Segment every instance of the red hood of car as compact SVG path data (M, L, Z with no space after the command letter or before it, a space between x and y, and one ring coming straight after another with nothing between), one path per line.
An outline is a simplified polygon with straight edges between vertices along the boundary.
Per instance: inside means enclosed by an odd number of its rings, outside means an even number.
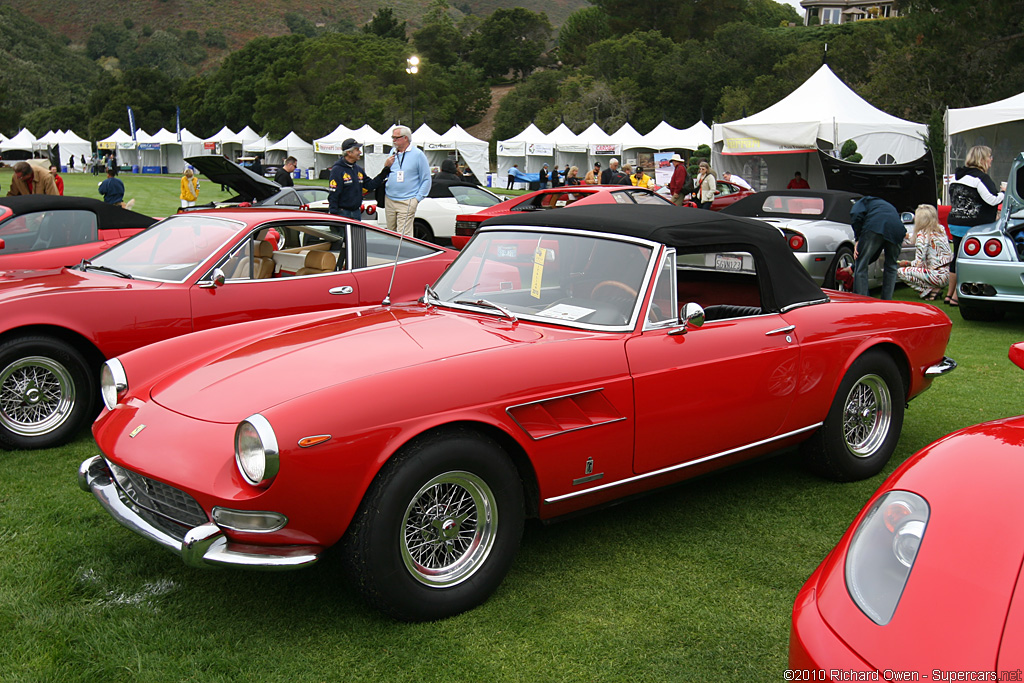
M539 334L524 325L514 329L507 320L455 313L409 304L313 318L297 322L286 318L244 326L248 334L200 356L198 361L183 365L155 384L151 391L152 400L168 409L202 420L232 423L285 401L339 384L518 342L536 340Z
M40 270L18 270L0 271L0 302L15 297L20 298L31 295L43 295L60 291L75 290L113 289L127 288L145 281L121 278L112 275L93 272L85 272L68 268ZM148 287L156 283L144 282Z

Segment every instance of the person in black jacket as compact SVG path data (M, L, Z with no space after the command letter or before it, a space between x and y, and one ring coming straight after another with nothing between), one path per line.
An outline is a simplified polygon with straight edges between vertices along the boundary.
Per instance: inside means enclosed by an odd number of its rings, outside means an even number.
M868 280L868 271L871 264L882 254L884 255L881 300L891 300L896 282L899 259L902 243L906 235L906 230L899 213L892 204L880 198L871 196L863 196L855 202L850 211L851 223L856 240L853 291L858 294L869 295Z
M361 144L354 139L350 138L344 141L342 145L343 154L331 168L329 180L329 213L357 220L361 219L363 190L372 190L382 185L389 171L387 167L374 178L368 178L358 163L361 153Z
M548 177L548 165L544 164L539 172L539 189L544 189L547 187Z
M274 181L283 187L293 187L294 183L292 175L297 165L297 158L290 156L285 159L282 167L275 172Z
M949 184L950 210L948 217L948 227L953 239L951 245L952 257L947 295L944 300L947 305L958 306L957 290L956 259L960 242L971 227L994 222L997 217L997 207L1004 200L1005 182L999 191L988 173L993 160L992 149L987 146L974 146L968 150L964 168L960 167L955 170L955 179Z
M457 171L457 167L454 161L450 159L444 159L441 164L440 170L434 177L435 180L445 180L455 182L460 182L463 180Z

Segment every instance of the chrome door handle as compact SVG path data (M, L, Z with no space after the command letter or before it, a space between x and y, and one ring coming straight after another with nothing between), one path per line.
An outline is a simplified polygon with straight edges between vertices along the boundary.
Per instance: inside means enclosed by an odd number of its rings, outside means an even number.
M787 334L795 330L795 325L790 325L783 327L772 330L765 333L766 336L772 336L786 333Z
M341 295L350 294L354 291L352 286L339 286L341 287L336 287L329 290L329 293L333 295Z

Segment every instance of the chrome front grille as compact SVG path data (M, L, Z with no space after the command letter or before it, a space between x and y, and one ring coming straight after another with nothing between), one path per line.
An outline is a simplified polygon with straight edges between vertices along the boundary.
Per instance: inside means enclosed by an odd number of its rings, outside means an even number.
M189 529L206 523L210 520L196 500L181 490L116 465L107 461L122 499L134 507L139 515L162 530L181 540Z

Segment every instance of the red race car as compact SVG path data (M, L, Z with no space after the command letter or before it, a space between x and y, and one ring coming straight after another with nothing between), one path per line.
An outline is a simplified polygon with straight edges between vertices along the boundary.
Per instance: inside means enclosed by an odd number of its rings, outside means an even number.
M31 195L0 198L0 270L57 268L78 263L84 258L89 258L152 225L157 219L94 199L70 196Z
M101 453L81 464L79 480L121 524L181 555L187 564L282 569L307 566L339 542L356 583L371 603L400 619L429 620L456 614L483 602L502 581L518 548L525 517L550 520L799 444L813 469L837 481L869 477L883 468L899 439L905 404L956 364L943 356L952 326L946 314L924 303L880 301L845 293L823 293L793 256L780 232L759 222L673 206L603 206L497 217L485 226L418 303L276 318L167 340L107 361L101 386L105 408L92 429Z
M1024 667L1024 539L1019 532L1024 525L1020 488L1024 473L1024 415L973 426L943 437L908 459L876 491L844 536L802 587L794 605L787 681L888 680L1003 681L1021 680ZM1024 369L1024 342L1010 347L1011 362Z
M579 185L544 189L520 196L470 214L461 214L456 217L455 234L452 239L452 246L457 249L463 249L483 221L496 216L575 206L599 204L652 205L663 205L672 206L671 201L649 189L625 185L593 186Z
M105 359L144 345L197 330L285 314L380 303L390 290L392 300L413 299L451 263L456 252L414 240L401 240L394 233L323 214L264 208L193 212L170 217L101 254L67 269L0 272L0 447L14 449L48 447L67 442L95 413L99 369Z

